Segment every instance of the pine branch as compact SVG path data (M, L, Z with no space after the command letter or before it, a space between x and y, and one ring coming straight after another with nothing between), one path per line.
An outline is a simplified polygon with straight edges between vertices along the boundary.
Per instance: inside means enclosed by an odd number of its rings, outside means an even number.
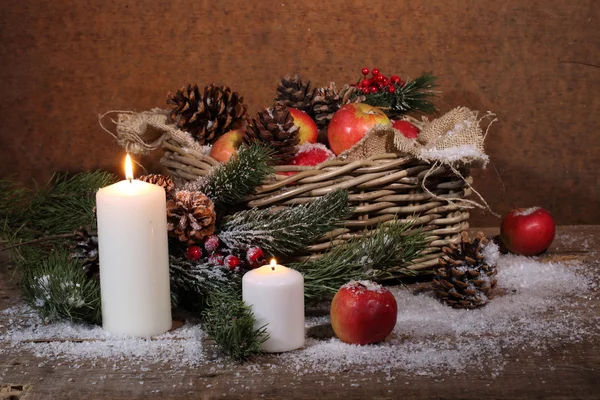
M269 209L262 210L254 209L239 212L227 218L220 228L218 235L224 244L231 248L247 248L251 246L260 246L265 252L275 255L290 255L303 249L336 227L351 215L351 209L348 204L348 193L344 190L337 190L326 195L311 204L295 206L276 211Z
M188 260L184 258L170 255L170 273L171 291L176 299L187 293L191 293L196 300L200 299L202 303L208 294L219 289L224 285L228 285L232 278L232 274L228 269L218 265L200 263Z
M94 210L97 190L118 181L115 176L104 171L81 172L72 176L64 174L54 176L49 183L46 188L39 190L34 196L29 205L29 218L33 227L44 233L51 234L59 234L72 232L81 226L90 226L95 224L95 217Z
M98 324L101 320L100 293L100 286L97 280L87 278L80 262L69 258L67 249L57 249L47 257L40 258L33 263L27 262L22 266L23 276L21 283L22 291L26 302L34 310L38 312L43 319L51 322L67 318L72 321L83 321ZM28 257L31 262L35 257Z
M241 292L241 287L239 283L232 285L225 285L220 289L209 293L206 307L202 314L203 328L208 335L212 338L223 352L235 360L242 361L261 353L260 345L268 339L265 326L256 329L254 325L256 321L250 307L243 302Z
M341 286L351 280L373 279L386 273L387 270L399 265L404 265L416 258L426 246L425 236L418 231L410 230L413 224L397 222L389 225L381 226L369 236L364 236L335 247L320 258L311 261L289 264L288 266L301 272L304 276L305 296L307 302L312 302L330 298L336 293Z
M253 192L255 187L262 183L266 176L272 173L273 169L268 164L273 151L262 145L253 143L250 147L242 146L238 151L228 162L212 170L210 174L184 186L184 190L195 191L200 191L210 198L216 206L220 206L230 204L234 204L240 201Z
M410 112L414 112L426 114L432 114L437 112L437 109L431 100L436 94L435 90L437 78L430 71L411 81L406 82L405 86L396 86L396 90L393 94L385 91L367 94L364 103L381 108L391 118L397 118Z

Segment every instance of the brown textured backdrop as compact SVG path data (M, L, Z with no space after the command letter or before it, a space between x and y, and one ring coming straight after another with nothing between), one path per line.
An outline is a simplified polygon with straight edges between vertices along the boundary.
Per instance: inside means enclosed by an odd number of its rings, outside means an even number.
M411 77L430 69L440 76L440 109L446 110L459 105L497 113L500 120L491 130L486 146L494 165L475 173L476 185L495 211L504 213L510 204L526 206L540 205L551 210L560 224L600 223L600 141L598 120L600 84L600 8L595 0L541 0L347 1L233 1L3 0L0 11L0 90L0 177L12 176L26 182L46 180L53 171L76 171L100 167L119 172L124 153L98 125L97 115L111 109L142 110L164 105L165 93L186 83L224 83L243 94L253 112L272 100L277 81L283 75L296 72L318 84L354 82L362 66L378 67L385 73ZM495 217L475 210L472 221L475 225L497 225ZM156 160L141 160L147 167L156 168Z

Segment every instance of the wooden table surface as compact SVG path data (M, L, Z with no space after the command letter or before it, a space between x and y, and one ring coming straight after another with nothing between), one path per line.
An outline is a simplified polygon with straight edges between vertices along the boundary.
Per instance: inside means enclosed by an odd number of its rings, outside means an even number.
M365 376L354 370L337 374L309 373L301 375L266 369L262 375L248 375L248 365L227 364L216 366L209 364L188 369L177 374L161 371L146 371L144 383L140 384L139 371L120 371L89 365L74 370L65 364L53 364L53 360L42 360L33 355L12 351L9 345L0 346L0 399L143 399L147 398L166 399L222 399L226 398L265 399L431 399L600 399L600 337L596 336L577 343L566 343L542 353L532 351L525 354L517 349L508 350L507 363L501 372L495 376L479 371L436 377L398 374L392 383L386 382L384 374L373 373ZM600 246L600 226L560 226L555 241L544 258L554 260L580 260L599 273L598 250ZM19 303L19 291L10 277L11 271L5 259L0 266L0 310ZM595 306L600 304L600 289L596 288L589 301ZM496 233L494 229L482 229L488 236ZM273 362L268 355L260 362Z

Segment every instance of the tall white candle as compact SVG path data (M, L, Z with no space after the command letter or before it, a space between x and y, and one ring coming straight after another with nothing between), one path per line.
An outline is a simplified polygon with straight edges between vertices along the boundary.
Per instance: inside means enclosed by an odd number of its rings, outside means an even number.
M113 333L144 337L160 334L169 330L172 324L170 296L168 246L165 190L160 186L133 179L129 155L127 155L126 180L117 183L99 190L96 194L102 314L102 324L104 329Z
M244 302L251 307L256 319L255 328L259 328L267 324L266 328L269 339L262 344L262 350L266 352L284 352L300 348L304 345L305 335L304 300L304 280L302 275L297 271L276 264L275 260L272 260L270 265L266 265L246 273L242 280L242 294Z

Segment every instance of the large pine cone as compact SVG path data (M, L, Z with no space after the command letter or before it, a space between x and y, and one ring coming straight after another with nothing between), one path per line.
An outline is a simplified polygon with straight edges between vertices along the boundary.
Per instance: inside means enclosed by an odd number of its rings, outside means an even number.
M320 137L326 134L328 126L335 112L339 110L343 105L351 103L359 103L365 100L365 96L361 94L356 87L345 85L339 90L336 87L335 83L331 82L329 86L316 89L311 103L311 107L309 113L315 121L319 130Z
M294 119L287 108L280 102L276 102L272 108L266 108L259 112L256 119L253 119L246 130L246 142L250 143L258 141L269 145L276 151L272 158L276 164L286 164L294 158L299 141L298 132L298 127L294 125Z
M277 96L275 101L279 101L285 106L299 109L306 112L310 110L314 91L311 87L311 82L309 81L304 85L300 77L297 73L294 77L287 75L277 84Z
M99 273L98 235L86 227L81 227L74 232L74 236L69 246L69 258L82 262L82 267L88 278L97 277Z
M245 127L247 111L247 106L243 104L243 98L236 92L232 92L229 87L219 86L212 84L204 88L204 93L200 93L198 86L189 84L188 86L180 89L174 95L169 92L166 103L174 106L169 115L169 119L179 128L188 132L201 144L211 144L220 136L230 130Z
M189 245L200 242L204 238L213 234L216 218L213 202L207 196L200 192L193 192L181 190L174 193L173 197L167 201L167 219L168 223L167 228L170 235Z
M153 184L160 186L165 190L167 197L171 197L170 196L175 188L175 185L173 181L170 177L160 174L149 174L147 175L143 175L137 178L138 180Z
M493 291L497 283L497 270L495 266L487 264L482 253L483 248L489 243L487 239L480 231L472 241L467 232L463 232L460 246L452 244L442 249L446 256L439 259L441 267L435 270L435 275L432 285L438 298L454 308L462 308L471 309L481 307L488 303L493 296Z

